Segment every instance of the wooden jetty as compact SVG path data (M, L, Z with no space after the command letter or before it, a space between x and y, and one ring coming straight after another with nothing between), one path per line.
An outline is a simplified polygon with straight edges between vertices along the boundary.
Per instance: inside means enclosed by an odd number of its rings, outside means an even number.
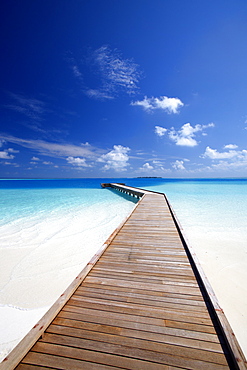
M164 194L151 192L118 184L109 184L107 186L140 198L131 214L112 235L81 273L47 313L0 365L0 369L34 370L39 369L96 370L100 369L169 370L189 369L200 370L246 369L246 361L233 333L191 248L186 242L181 228Z

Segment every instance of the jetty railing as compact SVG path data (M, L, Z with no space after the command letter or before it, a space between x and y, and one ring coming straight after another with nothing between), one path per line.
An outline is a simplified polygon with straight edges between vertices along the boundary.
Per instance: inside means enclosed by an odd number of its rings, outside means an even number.
M207 277L201 265L193 248L190 243L189 243L182 227L175 212L167 198L165 194L159 193L164 195L174 221L176 227L186 250L192 265L194 271L198 279L204 288L204 294L210 303L211 307L213 310L216 319L221 329L222 334L226 341L229 350L235 362L237 367L241 370L247 370L247 362L239 344L229 322L226 317L224 312L219 303L217 298ZM120 192L135 196L137 192L139 198L148 193L157 193L157 192L145 190L127 186L124 184L111 183L107 184L101 184L102 187L109 187L120 191Z
M140 189L139 189L132 187L126 186L125 184L119 183L103 183L101 184L102 188L110 188L115 189L121 192L121 193L129 195L137 198L141 198L147 191Z

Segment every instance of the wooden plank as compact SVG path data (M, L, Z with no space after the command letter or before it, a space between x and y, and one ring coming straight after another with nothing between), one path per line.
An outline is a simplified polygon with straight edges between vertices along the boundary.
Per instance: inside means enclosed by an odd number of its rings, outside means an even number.
M210 341L217 341L217 334L214 326L203 325L199 324L191 324L173 321L171 320L162 320L151 318L148 320L143 320L143 318L139 316L132 316L132 320L130 322L129 318L124 315L115 314L110 316L105 314L105 312L102 313L95 310L88 311L82 319L81 313L79 313L67 310L63 310L58 314L57 318L71 319L85 323L92 323L101 325L103 329L104 325L114 326L117 328L126 328L141 331L149 332L159 334L164 334L174 336L182 336L197 339L201 338L202 333L205 334L205 340ZM211 334L208 338L207 334Z
M152 193L114 183L114 188L134 194L142 192L142 197L129 217L121 226L108 243L108 247L97 261L70 298L48 327L42 337L26 355L19 367L21 370L25 365L44 368L73 369L105 369L122 368L135 370L188 369L194 370L203 369L238 369L237 362L231 358L224 335L210 305L210 295L202 296L202 290L206 288L203 280L198 280L192 268L180 229L175 226L173 216L163 194ZM241 359L239 368L243 369L244 360Z
M119 291L124 291L128 292L131 291L146 295L160 297L164 297L174 299L180 299L191 300L191 304L196 304L202 302L204 302L203 297L199 295L198 296L186 294L181 294L176 292L174 293L162 291L153 291L135 288L132 288L131 283L130 286L126 287L122 286L118 286L117 289ZM108 285L106 284L102 286L102 284L97 284L90 282L92 283L84 283L83 286L86 285L84 286L95 288L99 288L116 291L116 286L112 285Z
M145 290L151 290L164 292L184 294L185 295L190 295L201 296L200 289L197 287L191 287L181 286L178 284L170 285L163 282L162 286L158 284L148 283L142 284L138 282L129 282L126 280L106 278L99 278L88 276L87 277L84 281L91 283L95 283L104 285L106 284L121 287L130 287Z
M80 307L91 304L91 308L94 305L101 305L102 309L108 309L109 305L111 309L117 308L116 310L131 310L140 312L145 311L151 317L152 315L165 317L171 313L179 315L180 317L184 317L188 318L190 316L201 318L211 319L205 307L200 310L190 310L188 305L181 310L181 305L174 304L159 306L149 305L148 302L137 303L133 303L129 301L126 302L117 300L88 297L74 294L69 303L76 305L80 305Z
M62 357L58 355L42 354L34 352L29 352L27 356L23 359L23 363L19 365L16 369L19 370L24 369L21 366L26 365L30 366L30 364L34 364L36 368L43 368L50 368L64 370L71 370L69 369L78 370L93 370L91 369L98 370L119 370L119 367L115 367L104 365L98 363L86 361L79 359L77 359ZM26 370L26 366L24 368Z
M186 238L182 227L178 219L167 198L166 197L166 201L172 214L177 226L179 229L181 238L186 245L186 248L188 248L190 255L195 265L208 296L214 308L217 317L222 328L223 335L224 335L228 343L229 347L233 354L233 356L236 362L235 366L242 370L247 370L247 362L243 353L236 338L224 313L220 306L216 296L202 268L194 250Z
M123 291L115 290L109 290L98 287L88 287L83 285L77 290L76 294L80 295L96 297L108 299L108 298L113 299L119 300L124 299L128 301L134 300L136 303L145 301L152 305L162 306L170 303L179 305L182 309L183 305L187 305L192 310L200 310L201 308L205 309L205 301L196 301L187 299L183 299L174 297L158 296L150 294L143 294L136 292Z
M116 354L128 357L145 358L152 361L172 365L179 365L184 359L184 366L188 360L186 359L203 361L210 364L217 364L227 366L227 363L224 354L218 354L213 352L201 350L195 350L191 348L169 345L161 343L157 343L150 341L135 339L111 334L101 333L97 333L90 331L78 331L78 329L70 328L66 328L57 326L52 329L57 334L46 333L41 341L45 343L55 344L72 347L81 348L88 350L103 352L107 352L109 354ZM168 355L173 356L173 363L169 362ZM35 346L32 350L35 351ZM147 351L149 356L147 356Z
M174 312L173 310L167 311L169 310L158 310L153 308L141 309L142 308L124 307L119 305L113 304L112 305L101 303L97 304L93 303L79 301L73 298L69 300L66 308L71 309L77 309L77 313L83 308L85 308L104 311L109 315L114 314L112 313L119 314L123 314L131 316L137 316L145 318L155 318L164 320L167 319L184 322L200 324L211 325L211 321L210 317L206 318L202 317L197 317L191 313L189 316L189 312Z
M40 357L42 360L43 351L48 354L56 356L59 364L59 355L62 353L63 357L60 357L60 363L66 357L79 360L85 360L106 365L117 366L124 368L128 368L135 369L137 363L142 364L144 369L148 369L152 368L161 369L170 365L180 367L185 365L187 368L195 370L201 369L205 370L209 368L209 363L203 361L186 358L187 359L166 354L162 356L162 354L158 354L152 351L145 350L145 351L139 349L128 347L127 350L122 346L117 346L104 344L106 351L102 352L98 351L95 346L95 350L89 350L81 348L70 347L47 343L37 342L32 352L27 355L27 361L30 361L29 354L40 353ZM213 363L213 365L215 370L226 370L227 366ZM93 341L91 341L91 345L93 345ZM98 347L101 344L97 343Z
M89 290L88 292L83 291L80 295L78 291L77 292L74 296L80 296L84 299L85 298L94 298L103 299L111 301L117 301L135 304L142 304L143 302L143 298L127 297L124 295L114 294L111 290L111 294L103 293L96 293ZM184 308L180 303L161 301L149 299L150 300L146 300L146 305L161 308L166 308L173 309L178 311L182 310L183 312ZM188 300L188 304L187 304L185 309L188 311L193 312L205 312L205 306L191 305L190 305ZM181 303L184 304L184 302Z
M91 259L83 269L79 275L75 278L65 291L52 306L47 312L31 330L18 344L4 359L0 364L0 370L7 370L12 369L20 362L23 357L29 350L42 334L57 314L62 308L66 303L69 298L81 283L96 263L111 242L116 236L123 226L128 219L135 210L138 205L137 203L130 215L123 220L121 224L117 227L98 251Z
M191 281L190 279L177 279L170 276L168 277L159 277L155 276L149 277L135 273L129 274L119 272L114 273L109 271L104 273L95 271L91 274L92 277L101 278L103 277L112 279L116 279L127 280L131 281L135 280L135 282L140 282L144 283L148 282L154 284L158 284L162 285L163 284L180 286L193 287L197 287L197 285L195 281Z
M86 362L90 363L90 367L87 369L104 369L101 365L107 366L106 369L110 368L117 369L121 368L128 369L151 370L167 370L170 368L166 365L131 358L88 350L80 349L69 347L50 344L45 344L41 342L37 342L35 346L36 352L32 351L24 358L23 362L28 363L41 364L47 366L53 367L56 369L85 369ZM60 356L61 352L64 353L62 357Z
M165 335L168 337L178 337L215 343L218 343L218 337L215 331L212 333L205 333L205 326L201 326L200 331L196 331L171 327L165 325L154 325L143 323L130 322L125 320L118 320L113 318L112 321L107 317L99 317L92 314L88 317L84 319L77 314L69 312L61 312L53 321L54 325L66 326L105 333L137 338L142 334L141 338L150 340L150 336L146 332ZM156 342L164 342L164 337L160 336L156 336ZM50 324L46 332L53 332ZM138 333L142 330L144 333L140 334Z
M19 364L17 368L19 369L17 370L39 370L37 369L42 370L49 369L48 367L40 366L38 365L39 366L34 365L26 364L21 363L23 364Z

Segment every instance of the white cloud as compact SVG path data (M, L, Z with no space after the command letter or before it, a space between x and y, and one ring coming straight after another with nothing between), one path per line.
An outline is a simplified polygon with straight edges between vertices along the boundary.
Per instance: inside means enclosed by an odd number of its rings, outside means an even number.
M34 156L30 159L33 161L39 161L41 160L37 157Z
M0 159L13 159L16 158L12 155L11 155L6 151L0 151Z
M225 145L224 148L225 149L236 149L239 147L237 145L233 144L227 144L229 145Z
M87 143L85 144L77 145L62 143L57 143L49 142L41 140L31 140L19 138L7 135L0 135L0 139L4 139L4 140L33 150L43 155L54 157L62 157L62 158L70 156L76 157L97 158L101 153L102 155L102 150L100 150L91 146Z
M188 146L193 147L197 145L198 145L198 143L195 138L195 133L196 133L210 127L214 127L214 123L210 123L207 125L202 125L198 124L194 127L189 123L187 123L182 126L180 130L176 131L174 128L171 128L168 134L169 138L177 144L175 145L182 146Z
M124 59L121 54L117 49L112 50L109 46L104 45L91 54L90 63L90 68L94 67L99 77L98 85L96 88L88 87L84 89L86 95L92 98L104 100L107 99L113 99L122 91L130 95L135 94L138 89L138 85L141 74L139 70L139 66L129 59ZM73 66L72 68L75 76L81 80L82 76L77 65L73 62Z
M107 170L112 169L116 171L116 172L120 172L125 171L127 166L129 165L128 163L129 157L127 153L130 151L130 148L122 146L123 145L114 145L112 150L106 154L102 155L98 160L98 162L101 162L106 163L104 167L103 166L103 170Z
M206 149L204 154L203 155L204 158L209 157L207 158L214 159L231 159L238 156L241 152L233 150L231 150L227 152L219 152L215 149L213 149L208 146Z
M39 120L45 111L45 105L43 101L36 99L32 98L28 98L22 95L15 94L13 93L8 94L10 95L15 102L16 103L8 105L5 107L23 114L32 119Z
M165 134L167 130L166 128L159 126L155 126L155 132L158 136L162 137L161 136L165 135Z
M6 162L2 162L1 164L6 165L10 165L16 167L20 167L20 165L16 163L12 162L10 162L4 161Z
M152 97L150 98L144 97L143 101L139 101L131 102L131 105L136 106L140 106L144 108L144 110L150 111L154 110L159 109L165 110L168 114L174 113L178 113L180 108L185 104L178 98L169 98L165 96L161 96L160 98L156 98Z
M151 172L152 172L152 175L162 176L165 173L170 172L170 170L165 168L162 162L158 160L154 160L150 163L151 162L146 162L143 166L138 169L137 172L146 172L147 174Z
M85 158L73 157L71 156L66 159L68 163L74 165L72 166L85 167L90 167L92 166L86 163L86 159Z
M106 91L103 91L95 89L89 89L85 92L88 97L97 99L101 100L110 99L114 99L114 96L110 94Z
M144 97L145 98L141 101L139 101L131 102L132 107L133 106L140 106L144 108L144 110L150 110L155 109L154 105L152 104L151 103L154 98L150 98Z
M6 149L7 152L12 153L19 153L19 150L16 150L12 148L10 148Z
M52 165L53 163L49 161L44 161L43 164L48 165Z
M173 168L177 170L185 170L185 168L183 164L184 164L184 161L180 160L176 160L172 165Z
M82 74L79 70L78 66L77 65L73 65L72 68L73 72L75 76L81 78L82 76Z
M235 171L242 170L243 168L247 169L247 150L231 150L223 152L219 152L215 149L213 149L209 147L207 147L204 154L201 156L204 158L209 158L213 160L214 161L210 168L208 166L209 171Z
M218 175L221 171L222 173L226 172L231 173L234 171L234 172L238 173L240 170L242 174L242 171L247 169L247 155L240 158L236 157L232 159L226 160L228 159L221 160L223 159L218 160L218 162L204 168L202 168L200 172L216 172Z
M155 168L147 162L148 163L146 163L139 169L148 170L152 170Z

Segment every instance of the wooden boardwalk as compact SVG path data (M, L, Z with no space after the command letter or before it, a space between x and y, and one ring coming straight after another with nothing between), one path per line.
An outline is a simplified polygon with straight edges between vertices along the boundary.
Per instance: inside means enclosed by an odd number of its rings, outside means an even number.
M44 332L42 336L25 356L16 368L20 370L51 369L84 370L113 369L155 370L188 369L200 370L246 369L246 364L240 350L240 355L233 353L200 277L194 267L183 240L177 228L164 195L156 193L145 193L128 219L112 238L105 251L94 265L64 306ZM11 369L7 358L6 369Z

